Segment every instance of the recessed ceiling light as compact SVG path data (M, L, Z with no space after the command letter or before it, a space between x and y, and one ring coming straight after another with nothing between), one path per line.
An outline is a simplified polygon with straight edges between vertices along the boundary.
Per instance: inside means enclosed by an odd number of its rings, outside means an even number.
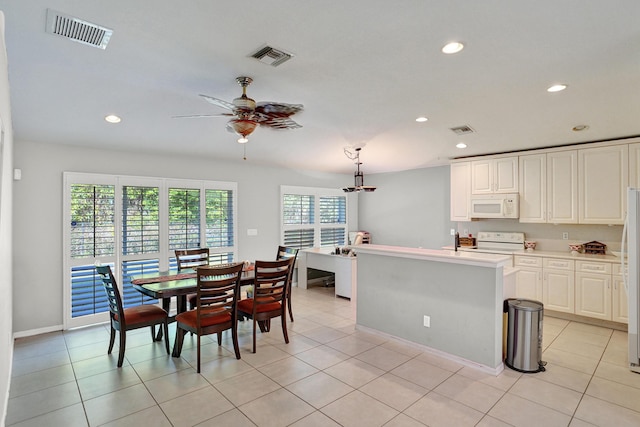
M119 123L121 122L121 118L119 116L115 115L108 115L104 118L106 122L113 123Z
M589 126L587 125L577 125L572 128L572 131L578 132L588 130L589 128Z
M414 120L417 122L424 122L428 121L428 118L423 116L419 117Z
M567 87L567 85L563 84L557 84L553 85L548 88L547 87L547 92L557 92L565 90Z
M456 147L460 149L466 148L468 146L465 143L461 142L457 144L456 143Z
M464 46L462 43L458 42L452 42L447 44L442 48L442 52L446 54L452 54L457 53L463 50Z

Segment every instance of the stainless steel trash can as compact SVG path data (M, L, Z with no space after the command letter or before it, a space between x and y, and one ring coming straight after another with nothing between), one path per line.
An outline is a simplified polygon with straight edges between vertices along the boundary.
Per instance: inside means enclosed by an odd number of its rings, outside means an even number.
M506 299L508 316L507 343L507 347L505 364L510 368L521 372L532 373L544 371L546 363L542 361L543 304L537 301L522 299Z

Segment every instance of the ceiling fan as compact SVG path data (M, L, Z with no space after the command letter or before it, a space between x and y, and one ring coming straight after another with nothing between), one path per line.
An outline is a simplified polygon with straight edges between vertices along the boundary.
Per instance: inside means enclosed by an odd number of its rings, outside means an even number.
M243 91L242 95L231 102L226 101L206 95L199 95L204 99L212 104L232 111L232 113L225 113L217 115L177 116L179 118L183 118L227 116L236 116L227 122L227 130L235 133L240 136L239 143L244 143L248 142L247 137L259 126L266 126L275 129L294 129L303 127L289 117L303 110L303 105L299 104L290 104L271 102L259 102L257 103L246 95L246 88L252 83L253 79L249 77L242 76L236 78L237 83L241 86Z

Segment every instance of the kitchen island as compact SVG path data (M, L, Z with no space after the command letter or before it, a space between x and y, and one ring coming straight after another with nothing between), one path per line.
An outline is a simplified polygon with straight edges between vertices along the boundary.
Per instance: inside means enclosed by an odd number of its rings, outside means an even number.
M357 328L377 332L418 344L427 350L495 374L503 370L503 299L512 296L505 292L505 266L510 265L511 256L505 255L448 251L378 245L359 245L351 248L356 251L358 260L357 279Z

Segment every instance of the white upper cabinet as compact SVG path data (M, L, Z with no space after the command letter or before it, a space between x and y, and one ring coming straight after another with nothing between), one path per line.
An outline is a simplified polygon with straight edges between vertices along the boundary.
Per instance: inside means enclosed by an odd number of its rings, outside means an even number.
M450 168L450 211L451 221L470 221L470 198L471 176L471 165L469 161L463 162L451 163Z
M542 223L546 222L547 209L546 208L546 154L533 154L519 157L519 182L520 204L519 209L520 213L519 218L520 222L535 223Z
M629 186L633 188L640 188L640 143L629 144Z
M511 157L505 157L477 160L471 162L471 194L518 193L518 156Z
M567 151L551 152L546 154L547 174L546 195L547 193L547 222L558 224L563 223L567 224L574 223L578 223L578 173L577 150L569 150Z
M629 148L626 144L583 149L578 150L579 192L579 222L585 224L623 224L626 211L626 189L629 183L628 158Z
M571 150L519 156L520 216L520 222L535 223L578 223L578 166L576 150Z

